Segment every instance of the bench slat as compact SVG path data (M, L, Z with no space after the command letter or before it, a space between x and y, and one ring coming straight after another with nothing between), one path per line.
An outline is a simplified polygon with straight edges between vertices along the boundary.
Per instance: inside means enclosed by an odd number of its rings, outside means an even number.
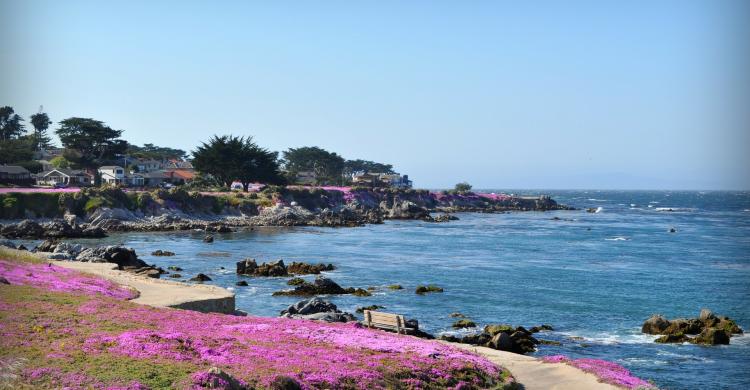
M409 333L415 329L406 327L404 316L402 315L365 310L364 312L365 322L367 326L372 327L396 330L399 334L402 331Z

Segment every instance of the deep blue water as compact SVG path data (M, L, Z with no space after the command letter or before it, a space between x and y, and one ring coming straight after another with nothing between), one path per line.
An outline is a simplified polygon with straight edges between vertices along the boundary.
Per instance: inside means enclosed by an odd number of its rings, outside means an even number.
M236 287L237 307L256 315L273 316L298 299L270 296L273 291L287 288L285 278L245 278L234 275L235 262L247 256L262 261L276 260L334 263L339 269L327 275L343 286L382 288L371 297L329 297L343 310L354 312L355 307L374 304L419 320L422 328L435 333L451 331L449 313L459 311L480 324L501 323L530 326L548 323L556 329L539 337L563 342L562 346L541 346L537 355L557 354L601 358L618 362L638 375L668 389L725 388L750 388L750 336L733 337L729 346L655 345L652 336L640 335L640 324L654 312L670 317L696 317L703 306L736 319L743 328L750 330L750 193L709 192L541 191L552 195L557 201L577 207L603 207L595 214L584 211L526 212L503 214L459 214L460 220L440 225L415 221L395 221L358 228L311 228L267 229L219 235L213 244L202 243L202 233L133 233L116 235L101 241L123 243L136 249L141 258L161 266L179 265L187 277L203 271L215 280L210 283L232 288L238 279L247 279L250 287ZM444 293L418 296L413 292L417 284L434 283L446 289ZM176 257L162 258L149 256L155 248L177 252ZM406 290L391 291L383 287L390 284L402 284Z

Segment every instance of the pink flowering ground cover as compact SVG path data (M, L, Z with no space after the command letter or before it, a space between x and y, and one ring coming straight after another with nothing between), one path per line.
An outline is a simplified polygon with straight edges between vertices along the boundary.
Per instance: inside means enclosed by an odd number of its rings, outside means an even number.
M603 382L629 389L656 389L655 385L634 376L625 368L615 363L597 359L581 358L583 359L571 359L563 355L554 355L541 358L545 363L566 363L583 371L591 373L595 375Z
M181 388L200 388L210 383L229 383L213 377L209 370L216 367L249 388L268 388L280 377L292 378L304 388L358 389L399 388L420 389L471 388L511 388L515 386L509 373L481 357L440 343L358 327L354 324L328 324L309 321L274 318L243 317L141 306L128 301L127 291L101 280L46 264L8 258L7 252L0 252L0 275L11 284L0 284L0 361L20 362L11 375L2 377L12 386L35 388L109 388L116 389Z

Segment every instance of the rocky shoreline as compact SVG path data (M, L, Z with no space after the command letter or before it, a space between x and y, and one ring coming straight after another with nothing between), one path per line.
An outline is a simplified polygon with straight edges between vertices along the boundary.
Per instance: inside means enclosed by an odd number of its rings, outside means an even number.
M428 222L449 222L459 218L451 213L462 212L502 213L512 211L533 211L568 210L573 208L559 204L548 196L522 197L473 194L445 194L419 190L358 189L343 193L339 191L282 189L254 196L238 194L228 198L178 190L149 192L133 194L114 189L87 189L76 195L50 194L52 204L46 206L43 215L33 210L17 210L16 214L27 217L19 222L0 224L0 235L10 238L100 238L111 232L203 231L211 233L226 233L241 229L251 229L262 226L298 226L351 227L382 223L386 220L418 220Z

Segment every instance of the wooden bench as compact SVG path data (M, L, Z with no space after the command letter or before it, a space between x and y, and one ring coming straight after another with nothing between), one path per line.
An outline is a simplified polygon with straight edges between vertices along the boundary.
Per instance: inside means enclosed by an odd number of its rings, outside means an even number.
M401 333L408 334L413 333L415 329L406 326L405 320L403 315L394 314L374 311L368 310L364 310L364 325L370 328L377 328L395 331L400 334Z

